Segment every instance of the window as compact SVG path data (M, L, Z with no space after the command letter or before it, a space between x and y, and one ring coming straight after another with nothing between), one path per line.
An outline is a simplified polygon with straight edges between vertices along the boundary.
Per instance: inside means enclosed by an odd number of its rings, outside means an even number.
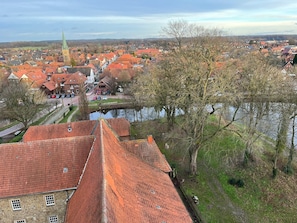
M21 206L20 201L19 199L14 199L16 200L11 200L12 209L15 210L21 210Z
M54 195L46 195L45 198L46 206L50 206L55 205Z
M22 220L15 220L14 223L26 223L26 220L24 219L20 219Z
M58 216L50 216L49 219L49 223L58 223Z

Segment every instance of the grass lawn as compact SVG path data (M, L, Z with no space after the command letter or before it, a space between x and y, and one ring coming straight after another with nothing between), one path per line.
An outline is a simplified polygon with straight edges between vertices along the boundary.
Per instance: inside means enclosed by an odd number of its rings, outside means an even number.
M156 121L150 124L148 123L136 123L132 125L132 133L135 137L142 138L149 134L153 135L161 150L166 157L171 166L176 168L180 178L185 180L182 186L188 197L197 196L200 202L196 206L197 210L201 213L204 220L209 223L255 222L267 223L276 222L296 222L297 216L297 197L296 193L297 189L297 168L295 163L293 175L286 175L282 170L288 160L284 155L278 162L279 174L274 180L272 176L273 142L259 139L254 148L254 160L249 163L247 167L242 166L244 150L244 144L241 138L229 131L222 132L222 133L200 150L197 161L198 174L194 176L189 175L188 170L188 153L181 144L179 147L178 144L165 149L165 143L164 138L160 137L165 130L163 123ZM232 180L243 183L239 186L230 184Z

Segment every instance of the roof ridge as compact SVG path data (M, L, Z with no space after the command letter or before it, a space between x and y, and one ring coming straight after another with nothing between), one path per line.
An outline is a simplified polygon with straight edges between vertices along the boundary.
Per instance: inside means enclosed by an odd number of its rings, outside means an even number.
M106 223L108 222L107 213L106 193L106 183L105 160L104 150L103 135L103 131L102 122L105 120L101 119L100 122L100 141L101 147L100 145L101 151L101 155L102 163L101 161L102 167L103 178L102 181L102 216L101 221L102 223Z
M92 128L91 135L94 135L94 131L95 131L99 123L99 120L96 120L96 122L93 129Z
M82 172L80 176L76 187L77 187L79 186L85 172L86 168L87 165L91 155L93 153L94 147L94 143L96 139L96 137L95 137L91 148L86 161L83 168Z

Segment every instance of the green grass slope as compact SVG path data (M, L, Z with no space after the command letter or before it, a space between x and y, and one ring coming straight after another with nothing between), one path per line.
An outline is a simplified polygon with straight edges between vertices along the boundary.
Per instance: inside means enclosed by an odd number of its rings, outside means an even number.
M242 166L244 150L244 142L236 135L230 131L226 131L222 133L200 150L198 160L198 174L195 176L190 176L187 171L188 163L188 155L183 146L175 145L165 149L164 133L166 128L162 122L146 123L133 124L132 135L138 138L142 138L149 134L153 135L160 148L165 155L170 164L177 169L179 178L183 180L182 186L188 197L197 196L200 201L194 206L202 215L205 222L212 223L250 222L252 223L259 222L263 223L282 222L296 222L297 216L297 180L295 160L294 161L294 174L288 175L282 171L287 161L286 154L280 158L278 163L279 173L275 179L272 178L273 142L263 138L258 140L253 149L254 153L253 160L249 162L248 166Z

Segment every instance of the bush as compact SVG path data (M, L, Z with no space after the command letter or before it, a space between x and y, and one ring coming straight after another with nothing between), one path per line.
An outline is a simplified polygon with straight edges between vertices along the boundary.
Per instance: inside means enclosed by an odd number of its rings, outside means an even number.
M242 179L238 179L240 180L237 180L236 185L239 187L244 187L244 181Z
M230 178L228 181L229 184L235 186L240 187L244 187L244 181L241 179Z
M229 184L235 186L237 182L238 181L234 178L230 178L228 181Z

